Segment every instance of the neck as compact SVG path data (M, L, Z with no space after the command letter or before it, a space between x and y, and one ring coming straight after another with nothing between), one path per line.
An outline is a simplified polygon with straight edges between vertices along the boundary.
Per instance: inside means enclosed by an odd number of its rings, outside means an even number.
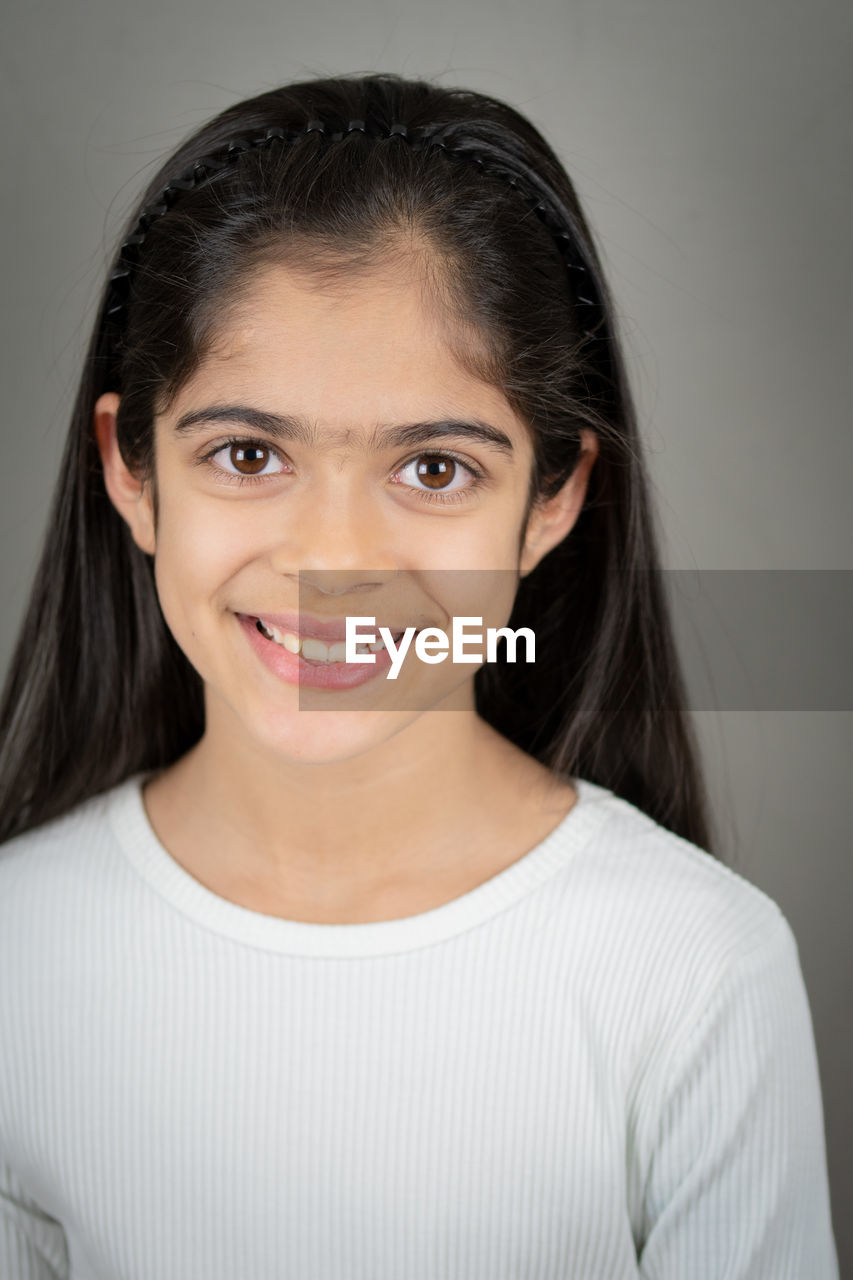
M193 868L204 868L203 880L223 886L223 896L287 901L292 911L336 908L344 903L367 902L427 879L437 882L458 875L462 860L481 858L502 832L513 833L521 806L549 792L551 780L545 769L491 728L470 706L424 712L374 746L350 758L312 764L275 754L240 731L240 723L221 706L209 706L205 735L195 747L146 788L146 807L167 849Z

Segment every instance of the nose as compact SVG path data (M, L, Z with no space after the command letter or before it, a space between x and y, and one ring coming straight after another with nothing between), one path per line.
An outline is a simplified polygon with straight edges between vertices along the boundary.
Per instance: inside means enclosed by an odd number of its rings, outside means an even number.
M365 587L382 585L394 577L398 570L397 556L390 544L390 533L377 504L372 504L363 488L338 476L336 482L311 485L299 503L289 503L273 555L273 566L278 573L298 580L300 587L331 596L342 595Z

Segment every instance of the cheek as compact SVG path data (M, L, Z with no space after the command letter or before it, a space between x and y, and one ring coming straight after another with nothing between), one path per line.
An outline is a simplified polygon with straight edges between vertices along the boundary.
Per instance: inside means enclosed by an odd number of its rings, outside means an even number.
M481 565L474 567L460 565L448 572L441 571L425 572L418 575L418 582L426 597L438 605L439 615L449 619L481 619L483 629L491 627L498 628L506 625L511 614L518 587L517 573L513 569ZM469 634L479 633L481 628L473 621L465 625L473 629Z
M436 528L434 537L428 538L425 532L421 545L427 567L438 566L475 572L479 570L514 572L518 565L518 541L521 519L521 509L509 500L495 498L468 519L435 519Z
M229 585L246 563L258 555L257 532L249 520L241 519L238 511L223 511L222 504L206 501L191 494L183 494L180 498L161 505L155 561L155 577L164 615L171 626L185 631L188 623L193 630L203 624L198 610L211 607L221 595L223 608L228 605L224 595Z

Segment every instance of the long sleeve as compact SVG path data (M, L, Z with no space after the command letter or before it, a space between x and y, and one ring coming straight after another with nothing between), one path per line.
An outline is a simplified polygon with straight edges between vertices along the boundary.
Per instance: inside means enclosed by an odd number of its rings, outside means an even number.
M0 1159L0 1276L14 1280L67 1280L70 1274L65 1234L60 1224L43 1212L24 1192L19 1180L7 1165Z
M794 935L781 913L772 931L758 948L738 957L692 1017L692 1028L673 1055L662 1103L658 1139L649 1170L645 1195L646 1239L639 1260L639 1275L648 1280L835 1280L839 1273L831 1220L821 1096L811 1016Z

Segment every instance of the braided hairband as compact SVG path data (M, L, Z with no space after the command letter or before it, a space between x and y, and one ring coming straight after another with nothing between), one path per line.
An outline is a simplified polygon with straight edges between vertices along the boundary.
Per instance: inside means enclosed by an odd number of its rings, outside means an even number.
M334 130L321 119L311 119L301 130L291 131L271 126L260 137L232 141L215 155L199 159L169 182L140 215L130 235L122 242L110 280L106 309L107 320L118 326L127 302L130 278L148 229L153 222L168 212L182 192L191 190L234 162L243 152L279 144L293 144L315 131L335 142L356 131L375 138L400 137L415 151L435 146L455 159L474 164L484 173L499 178L518 193L548 228L560 252L574 286L574 296L580 312L581 329L586 338L594 338L602 313L595 282L582 257L576 242L566 229L564 221L539 196L526 193L514 172L462 149L448 145L444 138L450 126L428 126L409 130L405 124L395 123L385 129L358 119L350 120L345 129Z

